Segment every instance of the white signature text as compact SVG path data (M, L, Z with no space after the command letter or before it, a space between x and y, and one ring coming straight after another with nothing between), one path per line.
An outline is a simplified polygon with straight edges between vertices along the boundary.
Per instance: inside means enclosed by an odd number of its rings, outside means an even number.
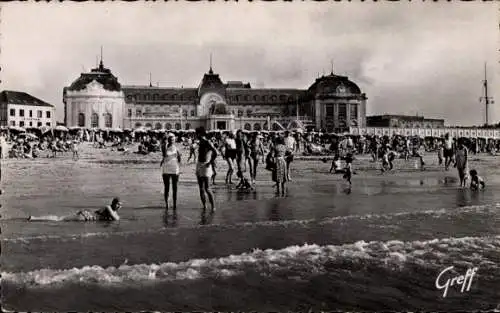
M444 290L443 294L443 298L447 297L449 287L454 286L461 286L461 294L465 291L469 291L471 287L472 282L474 275L478 272L478 267L470 268L466 271L465 275L461 275L449 278L445 280L445 274L450 271L455 267L451 266L444 269L437 277L435 283L436 288L440 290Z

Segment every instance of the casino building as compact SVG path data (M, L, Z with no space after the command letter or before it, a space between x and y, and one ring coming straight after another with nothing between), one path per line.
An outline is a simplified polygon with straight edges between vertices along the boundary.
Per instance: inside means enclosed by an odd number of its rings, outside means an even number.
M68 87L63 89L63 101L65 105L65 123L68 127L77 126L89 128L130 128L145 127L155 129L193 129L202 125L208 130L218 129L223 130L245 129L250 130L274 130L304 128L329 131L343 131L353 127L366 127L366 96L357 85L346 77L333 74L320 77L307 89L279 88L252 88L250 84L239 81L231 81L223 82L219 75L210 67L208 72L204 74L198 87L188 88L180 87L175 88L147 86L122 86L109 69L105 68L101 60L100 65L87 73L83 73Z

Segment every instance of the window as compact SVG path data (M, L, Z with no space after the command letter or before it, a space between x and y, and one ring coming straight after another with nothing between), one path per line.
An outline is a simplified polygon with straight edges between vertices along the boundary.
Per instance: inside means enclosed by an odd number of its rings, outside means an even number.
M19 124L20 127L24 127L25 124L24 121L20 121L20 126Z
M185 128L187 130L189 130L191 127L190 123L186 123Z
M108 113L105 113L104 116L105 127L107 128L111 128L112 126L112 114Z
M166 123L165 125L165 129L168 130L169 130L173 127L172 126L170 123Z
M19 116L24 117L24 109L20 109L19 112Z
M353 104L351 104L350 107L350 116L351 120L353 119L357 119L358 117L358 109L357 105Z
M38 122L37 125L37 127L41 127L42 126L42 122Z
M51 112L50 111L46 111L46 118L51 118Z
M155 129L159 130L159 129L163 128L162 127L161 123L156 123L155 125Z
M159 94L154 94L153 97L154 102L155 101L159 100L160 96Z
M179 123L175 123L175 128L176 130L180 130L181 128L181 124Z
M85 127L85 114L83 113L79 113L78 116L78 126L81 127Z
M247 116L251 116L252 112L252 111L253 110L249 109L245 112L247 112Z
M142 126L142 123L138 122L136 124L135 122L135 127L137 127L137 128Z
M147 114L151 112L151 108L150 107L146 107L145 109L145 113Z
M136 109L136 116L142 116L142 110L140 109Z
M338 111L338 116L339 120L343 120L345 121L347 117L347 110L346 105L344 102L343 104L339 104Z
M244 129L247 130L251 130L251 126L250 123L245 123L244 125Z
M195 110L191 110L190 114L191 116L195 116Z
M187 117L188 115L188 114L187 110L182 110L182 113L183 117Z
M37 111L37 116L38 118L42 118L43 116L43 112L40 110Z
M261 125L259 123L255 123L253 127L254 130L256 131L260 131L261 129Z
M128 117L130 117L132 116L132 109L128 109L128 115L127 113Z
M334 115L334 106L330 104L328 105L326 105L326 117L333 117Z
M33 111L31 110L29 110L29 117L33 117Z
M15 116L15 109L10 109L10 116Z
M150 123L146 123L145 127L146 125L146 128L152 128L152 124Z
M243 115L243 110L239 109L241 110L238 110L238 117L242 117Z
M92 113L91 118L91 126L92 128L96 128L99 127L99 117L97 113Z
M16 126L16 122L15 121L11 121L11 126Z
M49 126L50 128L51 124L50 122L46 122L46 126Z
M29 123L30 128L31 127L33 126L32 121L29 122Z

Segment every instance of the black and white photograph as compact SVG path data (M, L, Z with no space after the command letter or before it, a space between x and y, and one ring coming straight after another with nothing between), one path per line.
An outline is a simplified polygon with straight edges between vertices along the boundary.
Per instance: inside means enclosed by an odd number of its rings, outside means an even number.
M498 1L372 1L281 1L35 2L3 2L0 13L0 148L1 306L6 312L196 312L453 311L500 311L500 106L500 26Z

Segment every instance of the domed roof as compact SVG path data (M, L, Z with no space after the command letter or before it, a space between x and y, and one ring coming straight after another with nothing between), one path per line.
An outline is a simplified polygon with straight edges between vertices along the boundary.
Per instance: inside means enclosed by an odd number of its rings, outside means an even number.
M329 75L320 77L309 87L309 91L315 94L326 94L337 93L358 94L362 93L359 87L355 83L351 81L345 76L340 76L332 73Z
M80 77L71 84L67 89L71 91L79 91L85 89L87 85L94 80L101 84L105 90L112 91L121 91L121 86L117 78L112 74L110 70L104 67L101 60L99 67L93 69L88 73L82 73Z

